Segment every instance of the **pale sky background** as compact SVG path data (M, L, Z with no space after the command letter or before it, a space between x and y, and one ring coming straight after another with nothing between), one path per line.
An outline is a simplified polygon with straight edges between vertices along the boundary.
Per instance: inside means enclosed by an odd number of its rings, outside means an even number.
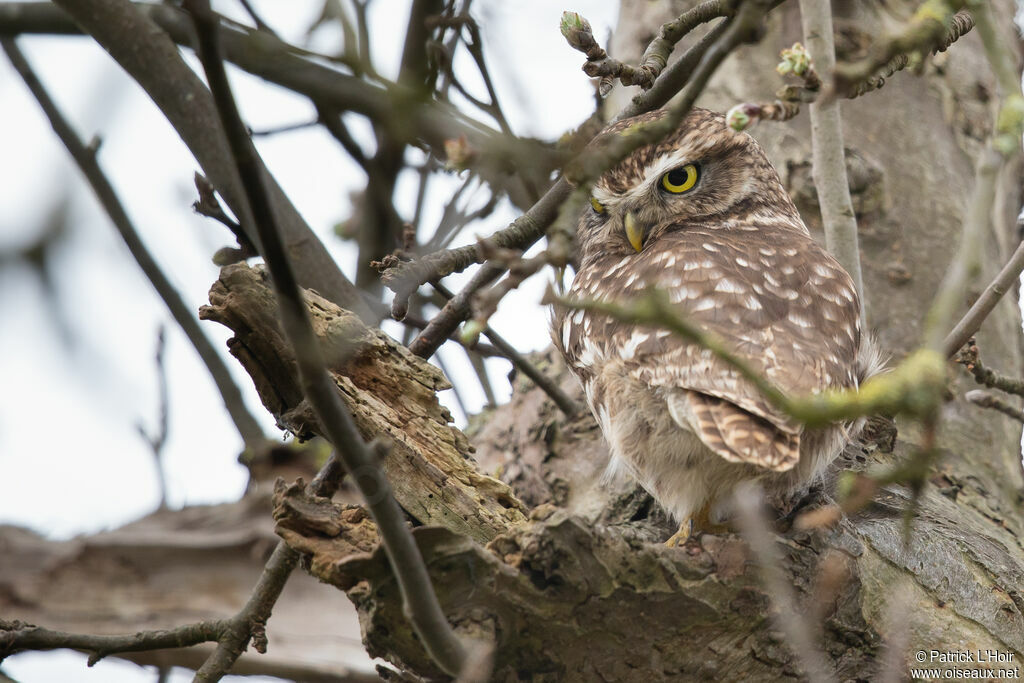
M137 266L17 74L3 57L0 66L0 252L33 242L44 230L46 218L60 198L66 199L70 231L50 264L54 296L49 296L36 272L22 263L0 262L0 522L23 525L56 540L112 528L154 511L159 498L154 458L135 428L138 421L155 430L159 407L154 357L158 326L166 323L170 429L164 457L171 506L229 501L242 495L247 473L235 460L242 445L201 362ZM198 310L217 275L211 253L234 242L224 227L192 213L194 159L148 98L93 41L87 38L30 36L18 40L21 48L81 138L103 137L100 161L145 242L191 307ZM583 12L603 41L619 12L614 0L524 1L476 0L473 13L481 23L489 65L504 107L516 134L554 139L583 120L593 110L592 87L580 68L584 57L566 46L557 29L562 9ZM362 173L321 128L311 128L256 140L267 165L346 272L352 276L355 250L333 236L332 225L348 216L350 190L364 185ZM21 681L151 681L153 674L112 658L86 669L83 656L66 652L22 654L4 661L3 670ZM307 100L231 68L232 83L245 120L255 130L311 120L316 113ZM546 280L535 278L504 302L491 324L522 352L548 346L546 313L538 303ZM386 76L396 72L405 22L408 0L373 0L370 17L375 63ZM253 1L254 6L284 39L302 44L304 32L320 11L320 0ZM203 323L270 434L280 433L262 407L247 376L225 350L226 330L215 323ZM472 411L483 405L484 398L457 348L442 352ZM507 203L459 240L461 245L504 226L517 215ZM507 399L509 362L494 359L487 368L501 399ZM428 216L437 217L455 182L435 182ZM415 183L408 177L399 183L399 210L413 207ZM334 50L338 33L321 28L311 46ZM214 1L215 9L247 22L237 1ZM177 669L172 680L190 681L192 673Z

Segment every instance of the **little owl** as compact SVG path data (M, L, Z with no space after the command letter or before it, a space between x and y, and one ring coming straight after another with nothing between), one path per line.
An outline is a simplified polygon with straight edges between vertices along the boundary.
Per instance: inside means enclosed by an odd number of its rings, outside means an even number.
M859 299L851 278L838 262L813 240L759 144L747 134L729 130L720 114L697 108L662 142L636 150L595 183L590 205L578 223L579 268L568 296L574 299L627 302L651 287L664 291L683 317L714 333L750 366L791 396L805 396L833 388L857 387L879 365L873 345L861 329ZM742 481L759 480L769 494L789 496L808 486L836 456L860 424L809 430L768 402L751 382L706 349L659 328L631 327L601 313L557 310L553 326L554 341L585 388L586 398L612 450L611 471L627 471L682 524L676 541L686 537L691 524L703 528L727 520L733 488ZM614 134L639 121L658 119L664 112L655 112L612 124L602 135Z

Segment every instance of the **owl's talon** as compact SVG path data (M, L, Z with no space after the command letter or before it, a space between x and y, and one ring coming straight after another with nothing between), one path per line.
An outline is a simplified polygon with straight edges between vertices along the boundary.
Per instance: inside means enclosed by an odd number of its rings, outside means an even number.
M686 520L680 524L678 531L669 538L664 544L668 547L679 547L685 544L692 532L692 520Z

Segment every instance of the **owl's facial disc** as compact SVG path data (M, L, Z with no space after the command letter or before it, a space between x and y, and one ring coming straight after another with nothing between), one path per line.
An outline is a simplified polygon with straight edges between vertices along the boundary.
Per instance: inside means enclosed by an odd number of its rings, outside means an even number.
M630 211L625 214L624 221L624 231L629 242L636 252L641 252L646 230L642 222L636 218L633 212Z

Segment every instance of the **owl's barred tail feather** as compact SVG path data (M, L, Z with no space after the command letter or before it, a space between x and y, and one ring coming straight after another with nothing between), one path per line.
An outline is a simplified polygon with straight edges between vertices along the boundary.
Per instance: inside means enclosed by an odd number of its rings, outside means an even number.
M786 431L766 420L754 415L723 399L693 391L676 392L668 398L669 408L673 418L681 427L692 430L708 448L729 462L752 464L774 471L788 471L796 465L800 457L800 435ZM685 407L678 404L685 401Z

